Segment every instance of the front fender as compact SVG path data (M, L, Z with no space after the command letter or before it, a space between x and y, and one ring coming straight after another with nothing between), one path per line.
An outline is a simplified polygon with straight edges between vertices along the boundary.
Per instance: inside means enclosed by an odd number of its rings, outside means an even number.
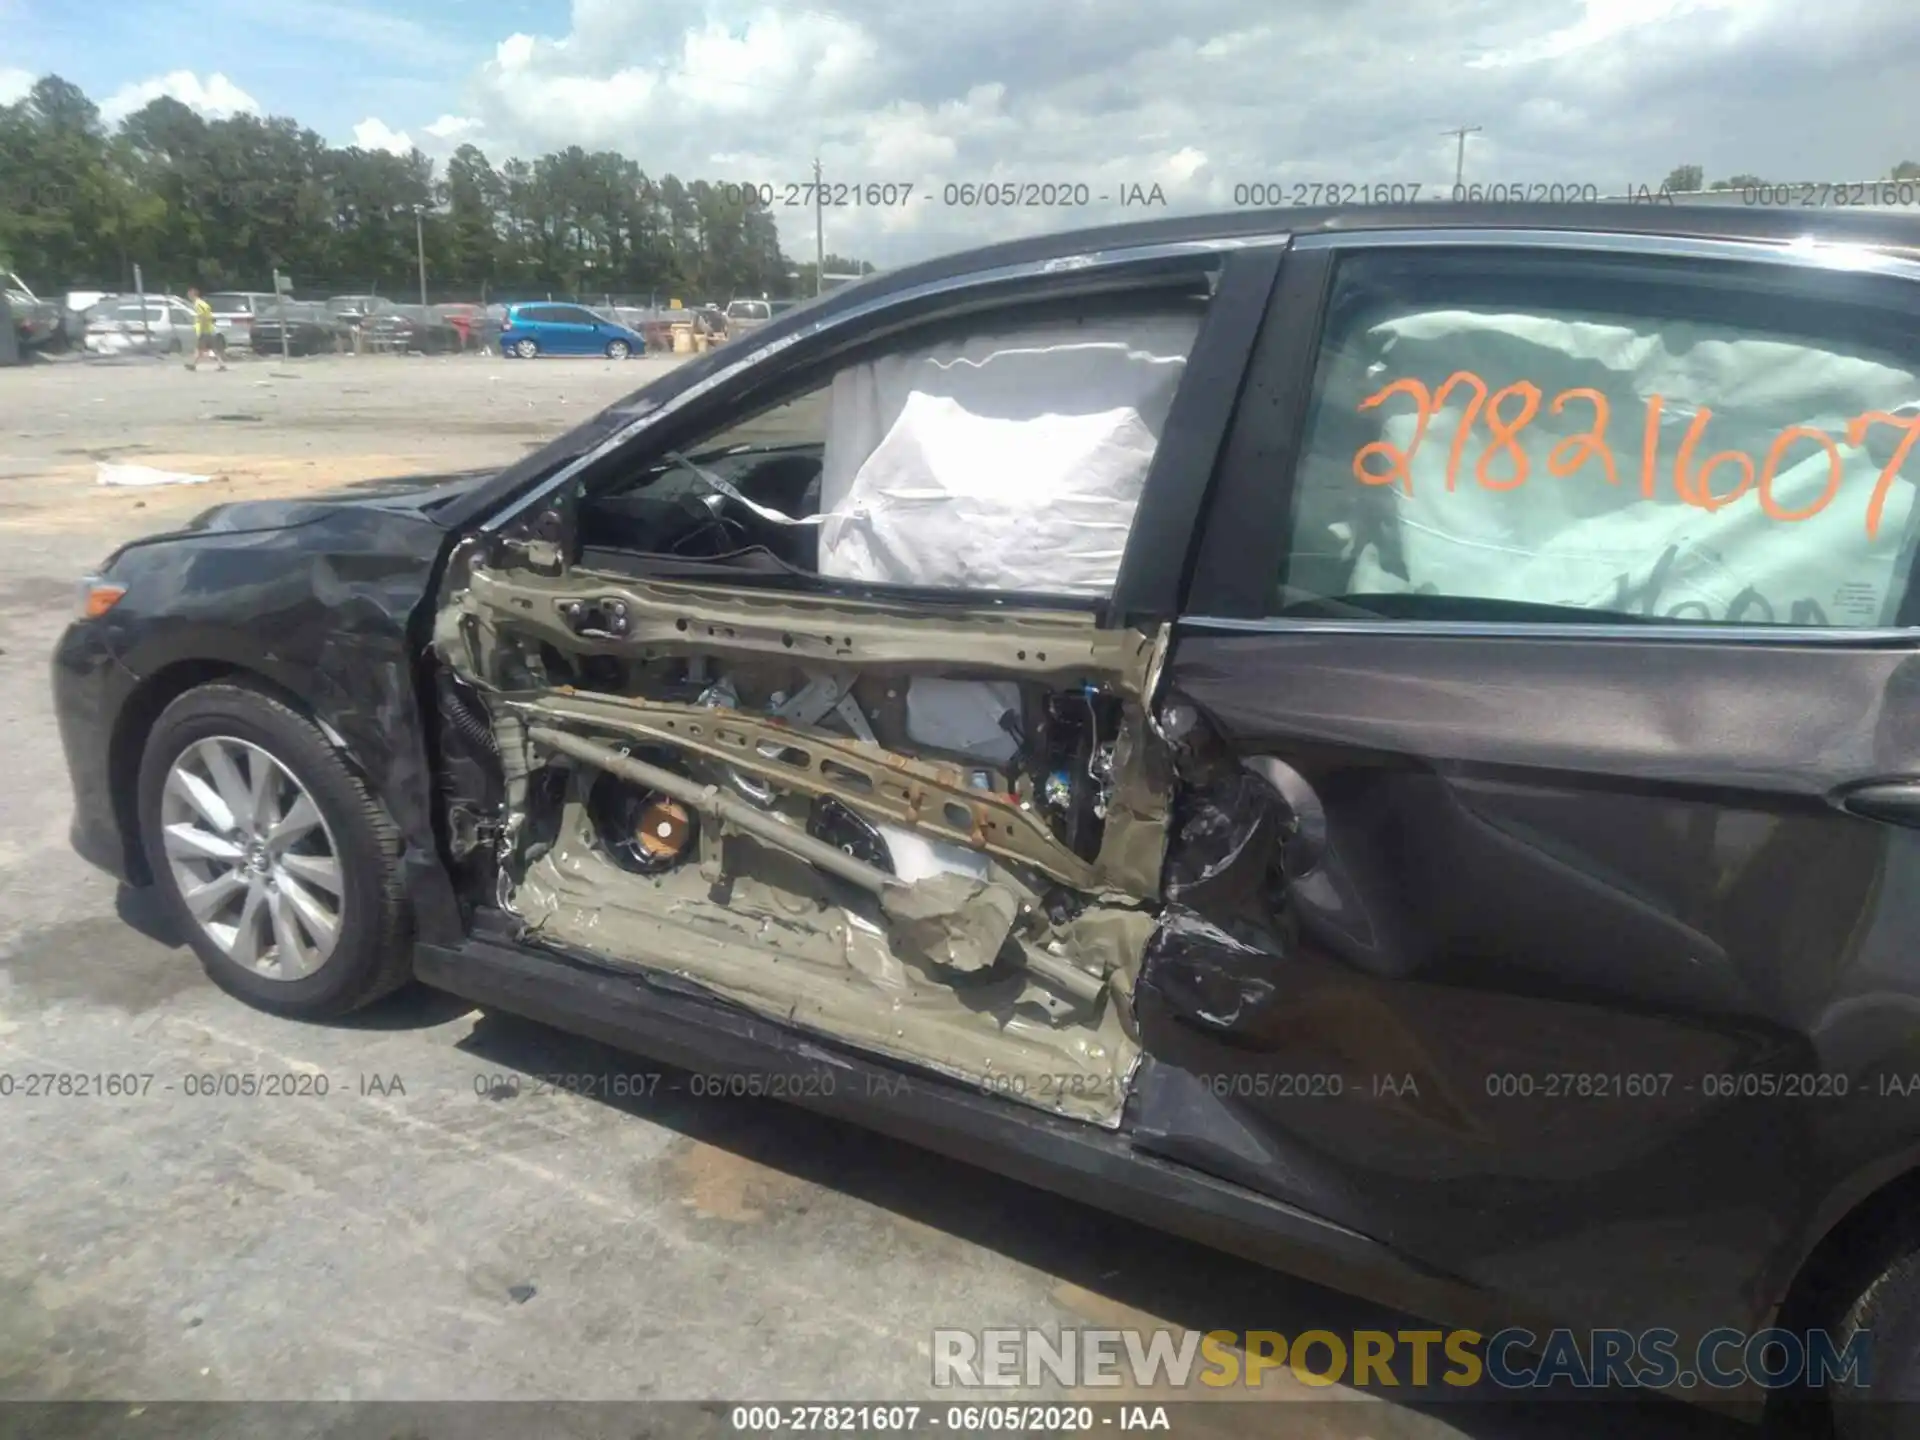
M422 939L465 936L460 906L440 852L433 811L433 761L438 733L420 696L426 602L449 539L447 530L411 513L344 506L333 514L287 529L186 537L130 548L115 561L112 577L128 590L103 627L108 648L150 696L167 693L170 677L199 675L217 666L257 676L301 704L359 771L404 838L406 877ZM132 704L123 711L136 724L144 712Z

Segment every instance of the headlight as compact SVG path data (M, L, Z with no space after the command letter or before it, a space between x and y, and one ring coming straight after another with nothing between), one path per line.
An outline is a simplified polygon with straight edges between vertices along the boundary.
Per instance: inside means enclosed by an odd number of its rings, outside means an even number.
M80 581L77 590L77 608L79 616L86 619L96 619L106 614L126 594L126 587L106 580L98 576L87 576Z

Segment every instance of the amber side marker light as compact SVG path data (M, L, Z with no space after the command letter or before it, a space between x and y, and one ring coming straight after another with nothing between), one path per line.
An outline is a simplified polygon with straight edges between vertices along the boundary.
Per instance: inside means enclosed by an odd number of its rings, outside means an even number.
M78 611L82 618L91 619L99 618L108 612L126 593L126 586L106 582L96 577L88 577L80 582L78 590Z

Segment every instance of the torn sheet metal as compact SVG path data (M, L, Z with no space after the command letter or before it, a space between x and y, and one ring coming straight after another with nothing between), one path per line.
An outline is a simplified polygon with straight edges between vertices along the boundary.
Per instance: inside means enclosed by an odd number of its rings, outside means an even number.
M1282 999L1277 987L1275 960L1291 948L1290 942L1258 925L1242 921L1230 928L1177 904L1168 906L1147 946L1140 985L1158 992L1171 1013L1186 1024L1224 1034L1257 1034L1264 1019Z
M1169 903L1146 947L1141 984L1156 991L1174 1016L1198 1028L1229 1034L1254 1033L1281 998L1276 986L1276 959L1294 951L1293 920L1285 891L1285 845L1291 832L1289 808L1271 783L1247 768L1227 768L1231 759L1203 715L1175 697L1159 717L1183 776L1193 777L1179 795L1167 853L1166 892Z
M981 971L993 964L1009 937L1021 905L1019 896L1002 886L946 871L913 884L900 883L881 894L881 909L893 923L890 930L902 946L936 964L960 972Z

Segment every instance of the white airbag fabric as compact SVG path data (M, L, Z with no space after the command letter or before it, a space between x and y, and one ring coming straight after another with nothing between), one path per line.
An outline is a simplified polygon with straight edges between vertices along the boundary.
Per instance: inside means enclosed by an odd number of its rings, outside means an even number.
M909 738L922 745L955 752L1000 764L1013 759L1018 749L1011 735L1000 724L1001 718L1009 712L1019 719L1022 701L1017 683L1002 681L967 681L915 675L908 683L905 727Z
M960 340L849 367L834 377L822 483L819 570L823 576L916 586L1102 595L1111 590L1151 459L1198 326L1198 313L1065 322Z
M1612 317L1559 319L1439 309L1405 316L1365 330L1344 363L1368 367L1338 388L1368 395L1401 375L1417 377L1431 388L1462 369L1483 377L1490 391L1524 378L1543 392L1538 416L1520 432L1530 476L1517 490L1489 490L1475 480L1475 467L1490 445L1484 410L1464 445L1451 492L1445 476L1470 392L1457 386L1420 440L1410 468L1412 494L1395 485L1360 490L1352 472L1353 446L1310 444L1305 488L1382 496L1393 512L1388 533L1354 533L1353 595L1413 591L1632 611L1676 618L1869 625L1891 623L1903 576L1915 487L1903 477L1889 491L1876 539L1866 536L1865 511L1882 467L1864 446L1846 444L1848 419L1869 410L1894 411L1920 398L1920 378L1888 363L1719 326L1677 323L1631 327ZM1765 514L1755 487L1715 512L1684 502L1675 490L1674 469L1681 441L1703 407L1713 412L1692 456L1690 475L1718 451L1743 451L1759 470L1776 435L1792 424L1822 429L1836 442L1842 473L1836 497L1810 518L1786 523ZM1618 479L1610 485L1598 458L1566 476L1551 475L1546 462L1555 443L1588 430L1596 412L1587 399L1571 398L1558 416L1549 412L1555 395L1580 386L1598 390L1611 402L1607 436ZM1813 508L1830 482L1826 451L1804 439L1789 452L1770 490L1778 510ZM1415 439L1413 404L1396 395L1371 414L1390 415L1372 434L1403 450ZM1641 454L1648 396L1663 397L1653 499L1642 494ZM1734 490L1744 472L1730 461L1710 476L1716 495ZM1511 451L1502 447L1488 464L1495 481L1514 475ZM1896 432L1879 425L1868 444L1892 444Z

